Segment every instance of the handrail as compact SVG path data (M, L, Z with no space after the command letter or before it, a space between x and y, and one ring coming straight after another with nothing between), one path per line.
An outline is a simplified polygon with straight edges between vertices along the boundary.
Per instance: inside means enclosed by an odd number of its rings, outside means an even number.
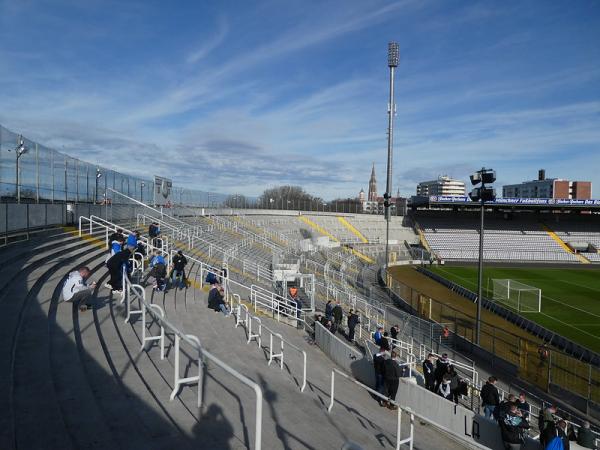
M386 396L356 380L340 370L336 368L332 368L331 375L331 382L330 403L327 410L330 413L333 407L335 399L335 374L337 373L375 396L396 406L397 410L396 446L396 450L400 450L401 445L405 444L409 444L409 449L412 450L414 442L414 418L416 414L409 408L403 408L397 401ZM402 413L405 409L410 416L410 428L409 437L405 439L401 439L401 433ZM424 419L428 422L431 420Z
M280 362L280 368L283 369L284 359L284 344L302 354L303 360L303 367L302 384L299 391L303 392L307 383L307 353L283 337L281 333L276 332L267 326L257 317L251 314L247 306L242 303L239 295L235 294L232 296L238 300L236 315L236 323L235 327L242 323L246 326L248 333L247 345L256 337L258 344L261 348L262 335L262 331L265 330L270 333L269 342L269 357L268 366L277 357ZM275 335L280 341L280 353L273 353L273 338ZM258 333L252 333L252 321L255 320L259 325ZM244 311L246 319L239 319ZM233 304L232 311L234 311Z
M194 349L198 351L199 357L198 361L199 365L199 373L198 377L189 377L195 378L198 383L198 407L202 407L202 394L201 396L202 385L201 381L203 369L203 358L207 358L238 380L252 389L253 389L256 395L255 418L255 436L254 449L261 450L262 440L262 411L263 395L261 387L256 383L244 375L240 373L202 347L198 338L193 335L186 334L159 314L145 299L145 295L139 296L132 290L131 295L136 296L147 309L146 309L161 325L165 329L169 329L175 336L175 342L177 349L175 353L176 361L176 373L178 376L179 350L179 340L183 340ZM161 352L164 352L164 339L162 344ZM179 379L178 382L186 382L185 379ZM130 287L137 286L142 286L129 284Z

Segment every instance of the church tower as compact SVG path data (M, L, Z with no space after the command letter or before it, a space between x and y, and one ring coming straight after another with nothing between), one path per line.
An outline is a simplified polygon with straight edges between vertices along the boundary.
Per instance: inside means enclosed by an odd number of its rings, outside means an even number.
M373 162L371 177L370 177L368 193L368 200L371 201L377 201L377 187L375 171L374 163Z

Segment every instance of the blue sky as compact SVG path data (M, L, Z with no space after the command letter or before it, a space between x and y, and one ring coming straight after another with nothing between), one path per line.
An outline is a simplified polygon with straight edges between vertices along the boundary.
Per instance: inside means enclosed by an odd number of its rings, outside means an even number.
M595 197L600 196L600 1L540 1L470 2L426 0L388 1L208 1L180 2L72 0L54 1L0 0L0 124L86 161L97 162L135 174L172 176L177 185L207 190L258 195L268 186L295 183L324 198L355 196L361 187L366 189L372 162L376 164L380 194L385 182L387 107L387 41L397 40L402 54L397 72L397 108L393 190L410 196L418 181L446 174L467 180L469 173L484 165L497 169L499 185L535 178L538 168L545 168L549 176L593 181Z

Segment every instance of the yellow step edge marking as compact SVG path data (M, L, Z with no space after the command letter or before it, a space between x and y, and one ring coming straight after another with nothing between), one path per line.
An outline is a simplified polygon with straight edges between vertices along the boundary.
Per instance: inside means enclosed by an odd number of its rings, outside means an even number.
M336 242L340 242L339 239L334 236L322 227L305 216L299 214L298 218L305 223L316 230L320 233L327 236L332 240ZM344 250L349 252L353 254L362 260L372 265L375 261L357 250L352 248L343 247Z
M364 235L346 219L342 216L338 216L338 219L341 224L356 236L364 243L368 243L368 241Z
M299 215L298 218L305 223L316 230L317 231L322 234L329 237L331 239L336 242L340 242L339 239L334 236L322 227L305 216L303 215Z
M108 253L108 249L104 240L101 240L95 237L91 236L84 232L79 237L79 230L71 227L63 227L63 230L68 233L75 237L77 237L88 242L92 245L101 249L106 249Z
M422 229L420 225L415 221L415 228L416 228L419 235L421 245L430 253L434 254L433 253L428 242Z
M573 254L577 257L580 262L584 264L590 264L590 261L582 255L574 252L557 234L546 225L542 223L542 228L546 231L549 236L561 246L562 249L568 253Z

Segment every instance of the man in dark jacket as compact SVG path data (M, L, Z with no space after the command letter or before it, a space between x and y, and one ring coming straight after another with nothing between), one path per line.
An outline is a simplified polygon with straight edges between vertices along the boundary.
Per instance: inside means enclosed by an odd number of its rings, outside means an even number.
M435 381L434 366L433 362L434 358L434 355L430 353L424 361L422 366L425 382L425 388L431 391L434 392L435 388Z
M353 309L350 309L350 310L348 318L348 340L352 342L353 340L354 342L355 329L357 325L360 321L358 315L354 313Z
M325 316L328 320L332 320L333 315L332 314L333 310L333 306L334 306L331 300L328 300L326 304L325 311Z
M449 360L447 354L443 353L441 357L437 360L436 364L435 375L435 392L441 383L444 375L448 373L447 369L449 364Z
M538 418L538 428L540 431L540 442L543 448L545 448L549 441L556 436L556 424L555 422L556 406L552 405L540 411Z
M117 292L121 292L123 288L122 283L122 271L124 266L129 273L128 261L131 256L131 252L127 247L109 258L106 264L110 275L110 278L106 286Z
M482 405L484 412L485 417L490 419L494 416L494 412L495 408L499 406L499 395L498 390L495 385L497 381L496 377L491 376L481 390L480 395L482 401Z
M335 327L337 330L341 326L343 318L343 311L339 301L337 301L335 306L332 311L334 322Z
M390 328L390 335L392 339L396 340L398 338L399 330L399 326L397 325L395 325Z
M522 417L521 411L517 408L516 404L512 404L506 415L499 422L503 442L506 450L520 450L523 439L524 430L529 428L529 424Z
M385 377L385 361L389 358L389 354L385 350L384 348L380 348L379 352L373 356L373 361L375 373L376 382L375 389L378 392L383 394L384 381ZM380 405L383 406L385 405L381 402L383 401L379 401Z
M171 272L170 277L174 286L176 285L177 278L181 281L179 283L181 288L185 287L186 278L185 275L185 267L187 264L187 260L183 254L182 250L179 250L172 260L173 267Z
M584 421L582 426L577 434L577 443L584 448L593 449L595 448L595 437L594 433L590 429L590 424L588 421Z
M386 394L390 400L395 400L399 385L399 379L402 375L403 371L398 361L396 352L392 351L390 359L385 360L384 365L384 382L385 386ZM388 406L392 409L397 409L397 405L390 405Z

